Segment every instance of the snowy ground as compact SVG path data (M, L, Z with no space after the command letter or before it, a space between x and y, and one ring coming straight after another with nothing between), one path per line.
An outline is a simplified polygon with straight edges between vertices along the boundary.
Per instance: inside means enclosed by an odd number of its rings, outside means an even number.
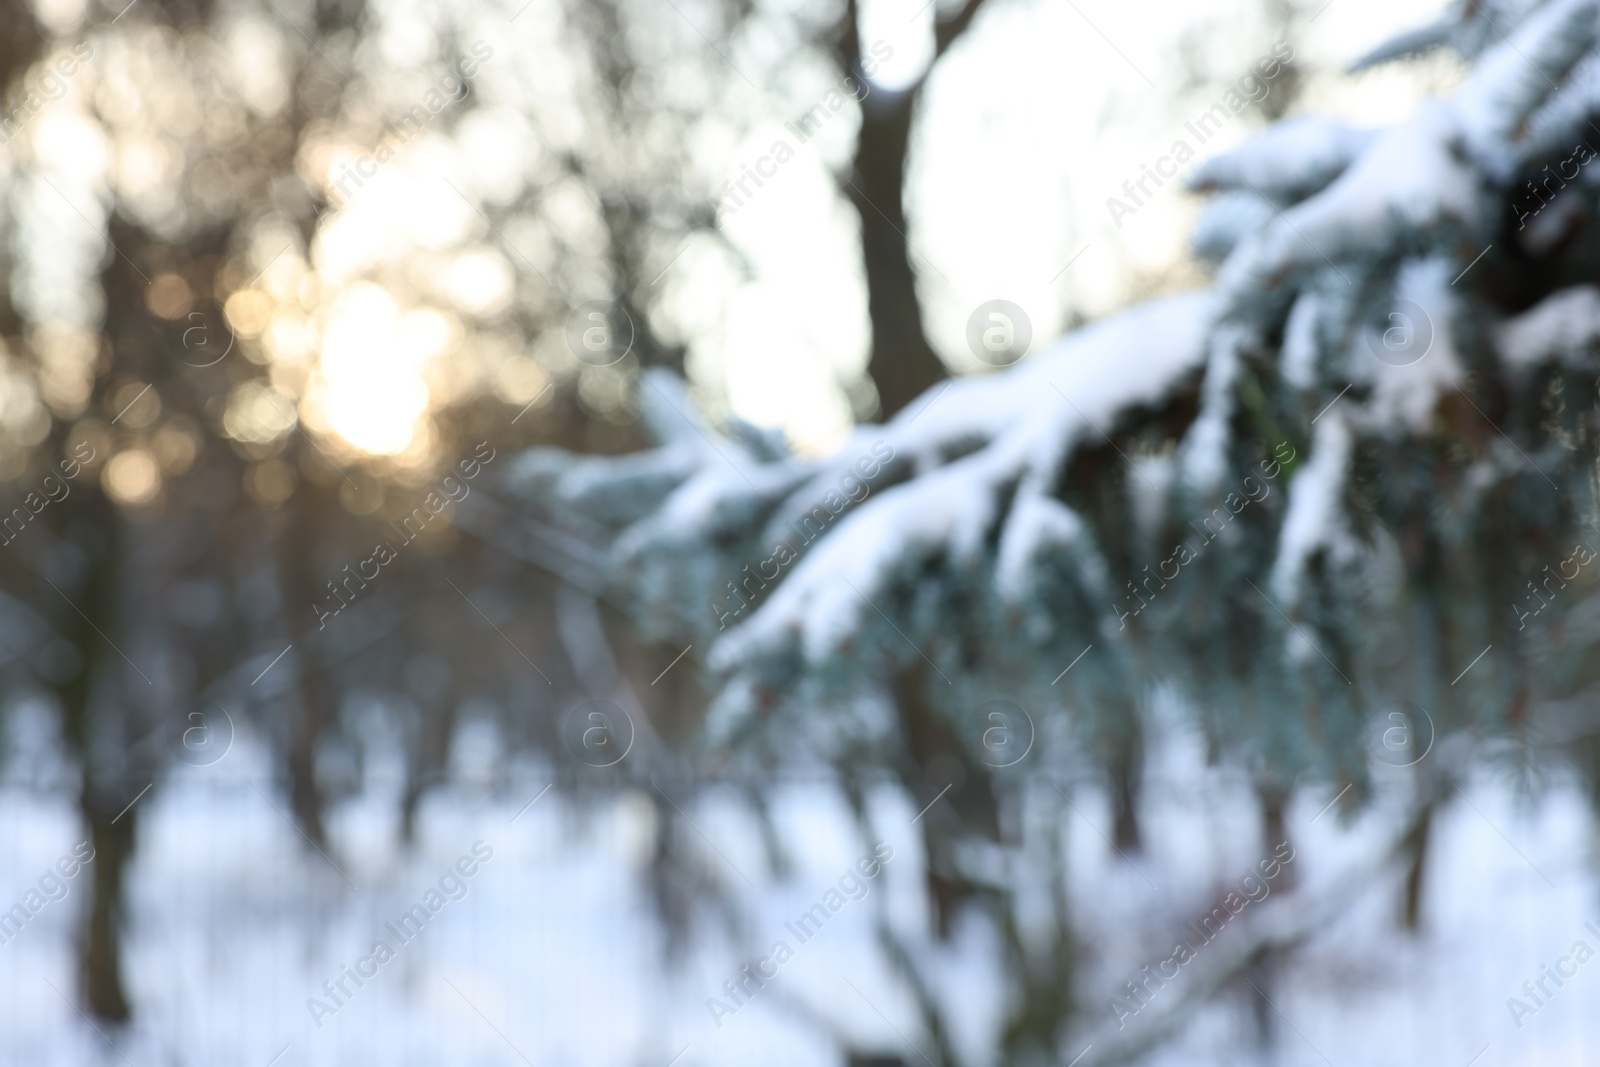
M342 874L305 847L282 813L259 749L244 736L220 765L182 772L144 798L127 967L139 1024L98 1034L71 1004L70 923L87 887L84 874L0 951L0 1065L269 1065L391 1064L676 1067L747 1064L834 1065L839 1053L795 1011L803 1003L864 1044L921 1062L910 1003L871 950L868 924L879 906L910 926L921 920L915 811L897 798L880 798L878 817L895 855L861 901L846 905L745 1009L715 1025L705 1005L745 960L721 934L669 973L659 965L660 940L638 886L652 831L645 798L625 796L585 821L553 791L517 815L545 784L531 768L519 794L499 802L453 793L428 808L415 856L399 853L386 776L375 773L364 799L341 808L334 825ZM1596 1063L1600 962L1585 965L1518 1030L1505 1002L1582 940L1600 948L1583 923L1600 919L1590 861L1591 819L1575 789L1557 784L1531 806L1485 772L1445 809L1435 834L1422 937L1396 932L1396 880L1386 877L1285 967L1271 997L1279 1016L1276 1062L1286 1065L1575 1065ZM1155 958L1162 923L1252 870L1261 858L1258 832L1239 783L1186 771L1169 759L1155 770L1147 814L1149 849L1130 866L1105 846L1106 805L1086 787L1067 826L1079 919L1128 975ZM774 813L799 865L788 883L772 885L748 822L732 806L702 805L689 813L718 851L706 852L725 885L750 903L744 945L759 955L806 909L863 853L825 790L800 784L784 791ZM14 788L0 794L0 906L10 907L80 838L69 807ZM318 1028L306 1001L371 949L373 941L479 840L493 851L454 900ZM1301 892L1310 892L1383 839L1390 828L1381 810L1342 826L1328 796L1304 794L1290 812ZM969 924L951 947L942 987L964 1008L959 1043L979 1048L994 1021L1001 979L986 961L985 932ZM1225 996L1149 1061L1163 1065L1253 1063L1248 1004Z

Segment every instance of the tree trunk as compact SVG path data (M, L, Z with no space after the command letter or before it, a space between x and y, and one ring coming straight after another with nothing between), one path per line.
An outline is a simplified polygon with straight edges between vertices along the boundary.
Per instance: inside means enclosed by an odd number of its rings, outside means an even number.
M134 851L136 807L118 817L117 812L99 806L84 796L80 808L89 827L94 856L92 864L92 896L80 935L80 980L91 1013L99 1018L119 1022L126 1021L132 1013L122 982L121 945L123 922L123 890L126 867Z
M950 938L959 909L977 896L977 889L961 874L956 854L963 839L980 836L994 842L1000 840L999 813L987 768L976 761L951 724L925 697L929 671L921 663L904 668L894 677L893 692L905 749L899 775L914 803L928 805L919 825L926 862L926 880L937 936L942 940Z
M1422 897L1425 881L1426 859L1434 811L1434 806L1430 804L1421 812L1413 832L1407 836L1404 846L1407 859L1407 866L1403 889L1401 921L1404 929L1411 933L1417 933L1421 928L1421 911Z
M419 699L419 718L416 743L407 756L407 772L401 807L401 838L408 847L414 845L421 802L428 790L446 778L446 764L459 708L459 696L452 685L440 700L425 702Z
M62 710L64 739L80 767L78 806L95 853L91 864L91 897L78 932L79 980L91 1014L101 1019L120 1022L130 1018L130 1005L123 986L120 946L124 873L134 845L135 811L124 809L148 783L135 783L124 768L108 768L97 754L95 739L111 727L109 707L105 720L95 721L94 697L96 682L106 670L117 671L123 667L121 656L101 634L115 633L115 569L120 549L117 511L101 493L90 489L68 506L78 523L103 535L103 543L82 545L88 564L82 584L73 590L74 611L63 604L62 627L81 655L81 671L55 689ZM121 738L101 738L104 745L120 744Z
M1141 792L1144 755L1142 732L1136 725L1131 725L1125 736L1118 738L1110 766L1110 795L1113 811L1113 839L1116 849L1125 854L1141 851L1143 842L1138 810Z
M1256 787L1261 806L1263 833L1263 855L1272 853L1281 844L1289 841L1289 833L1286 820L1286 809L1290 792L1279 784L1262 781ZM1293 889L1297 883L1296 868L1284 864L1274 886L1277 892L1287 892Z
M910 132L918 93L872 90L862 103L862 125L845 190L860 217L862 249L872 336L868 372L878 392L881 418L889 419L931 386L949 376L946 367L935 353L924 332L902 200Z
M298 700L291 713L287 751L291 812L300 828L316 848L326 851L325 798L317 778L315 762L319 741L330 724L334 711L324 668L316 654L318 629L312 626L313 606L327 599L316 583L316 532L325 510L333 505L327 494L302 484L292 500L281 540L285 608L295 640Z
M848 0L835 40L835 59L840 72L860 88L862 124L848 175L842 176L842 190L860 217L862 250L872 336L868 373L877 390L881 418L887 420L931 386L948 377L948 371L931 346L924 332L903 202L908 148L915 107L927 74L913 86L897 93L871 86L863 73L857 0ZM934 62L965 29L984 0L969 0L954 18L937 24Z

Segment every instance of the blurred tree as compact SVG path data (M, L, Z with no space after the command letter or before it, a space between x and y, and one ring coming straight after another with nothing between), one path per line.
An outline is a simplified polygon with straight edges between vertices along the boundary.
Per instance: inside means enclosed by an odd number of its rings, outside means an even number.
M394 37L395 11L348 1L235 8L148 0L95 24L45 27L23 7L7 9L0 82L20 105L5 133L4 386L0 479L9 515L0 562L14 699L52 698L81 773L78 805L98 857L79 947L87 1011L121 1021L133 1010L120 959L125 878L146 794L176 766L224 759L236 731L251 722L275 747L290 819L338 881L345 865L327 828L328 805L357 787L372 709L398 726L405 767L399 830L410 841L427 791L448 778L450 747L466 714L492 723L509 750L545 754L573 792L637 788L658 776L643 754L603 782L569 752L559 713L592 696L622 702L667 737L685 736L683 709L704 702L688 672L647 688L682 648L637 644L594 623L616 609L572 591L589 559L553 524L509 518L481 494L505 449L540 442L610 452L642 444L625 392L641 363L682 368L682 348L658 339L651 308L667 245L711 224L709 204L685 185L687 125L702 119L712 85L678 109L660 106L660 86L686 58L640 36L637 15L603 4L433 11L421 53ZM662 847L653 875L663 916L680 933L702 891L693 853L668 845L683 814L657 791ZM503 53L505 23L560 15L549 49L587 57L571 90L553 91L535 67ZM575 307L605 300L627 325L628 351L585 363L563 336ZM686 803L696 783L679 771L673 795Z
M409 836L423 788L439 775L460 701L486 697L517 722L522 743L548 747L552 738L527 731L529 656L499 654L480 633L434 620L480 617L461 599L507 559L460 545L430 500L474 487L457 462L540 436L513 422L549 381L537 364L500 347L490 315L479 381L433 382L437 417L408 431L411 449L353 447L325 413L307 425L305 334L328 328L341 285L316 278L316 236L340 217L318 203L341 176L309 181L306 157L334 137L370 134L382 79L352 80L371 13L352 2L246 13L147 0L125 19L69 37L53 37L21 8L9 9L0 81L22 105L8 131L8 290L3 306L8 414L3 456L7 522L0 571L10 619L13 683L55 698L80 775L78 806L97 854L80 943L85 1008L104 1019L126 1020L131 1009L120 958L124 885L145 795L172 765L221 759L248 713L280 750L292 819L313 848L332 855L324 814L330 800L352 786L329 756L353 750L354 702L375 692L421 714L406 738L409 778L401 821ZM570 383L545 403L570 413L551 439L591 444ZM448 37L420 71L447 88L467 81ZM376 590L356 574L380 540L399 548ZM450 660L442 685L399 670L424 655ZM503 622L500 628L537 655L550 646L549 634ZM460 320L425 307L407 325L463 332ZM408 137L405 122L375 127L390 142ZM496 395L494 371L515 380L513 396ZM528 602L547 601L551 583L534 580Z
M904 205L906 170L917 103L936 63L972 24L986 0L966 0L954 11L935 4L934 55L927 68L908 86L868 93L862 102L860 130L848 172L840 175L841 190L859 215L872 333L868 372L876 388L883 419L895 415L930 386L949 374L927 338L911 255ZM834 35L833 53L840 75L867 79L858 0L846 0L844 16Z
M1589 83L1564 86L1593 41L1578 4L1557 2L1490 58L1447 109L1379 135L1306 119L1216 161L1200 175L1215 195L1204 226L1222 267L1213 291L1146 306L997 378L953 384L923 418L860 431L836 461L791 456L773 433L696 413L681 372L687 340L656 288L688 243L720 238L698 144L717 125L738 126L717 108L728 72L717 45L655 4L411 11L425 33L395 33L391 9L335 2L225 9L149 0L88 28L46 30L21 7L1 12L0 81L28 113L7 139L0 482L10 509L0 557L12 701L48 697L80 772L76 803L97 854L80 958L86 1007L106 1020L133 1008L119 954L125 880L145 799L165 775L225 756L234 729L250 726L271 741L288 818L327 860L331 884L347 862L327 826L332 803L358 787L374 719L396 729L406 776L397 821L407 841L465 723L489 724L510 752L548 757L560 788L585 800L618 789L648 797L658 825L648 878L673 946L701 909L735 922L727 889L700 864L684 811L707 784L733 783L765 830L770 866L784 868L765 804L775 767L815 744L870 839L867 794L887 770L918 808L935 936L947 936L966 912L993 923L1006 973L1015 977L998 1042L1007 1063L1057 1055L1101 1010L1079 965L1086 924L1070 909L1061 828L1072 802L1053 777L1028 777L994 759L986 697L1041 712L1035 760L1057 777L1105 774L1115 783L1115 845L1138 844L1136 809L1152 677L1182 683L1210 748L1259 781L1269 841L1283 825L1290 790L1306 776L1369 789L1364 711L1375 693L1406 695L1433 711L1441 734L1525 730L1593 682L1583 612L1589 579L1560 569L1591 519L1595 251L1588 193L1534 205L1512 194L1578 137ZM918 305L903 205L906 156L926 70L909 89L870 94L842 192L859 215L873 339L869 371L888 417L943 374ZM940 1062L959 1060L925 944L886 915L877 935L886 958L905 978ZM636 755L605 776L573 749L570 714L595 700L627 722ZM863 72L859 10L795 16L781 38ZM779 576L744 584L788 523L826 512L821 541ZM580 309L598 300L628 351L590 360L566 341ZM1412 40L1476 55L1489 14L1458 4L1451 20ZM505 53L505 25L547 28L549 54L568 56L571 80ZM1223 989L1304 931L1245 946L1217 966L1205 989ZM974 23L982 0L935 13L935 62ZM704 658L720 612L739 613L718 651L720 705L710 709ZM1530 632L1486 613L1537 577ZM1567 758L1600 782L1597 734L1568 726ZM719 42L773 13L719 4ZM1412 920L1427 824L1408 827ZM873 496L834 522L870 463ZM1553 88L1505 73L1525 51ZM506 454L537 443L617 458ZM1444 684L1486 642L1471 689ZM1411 338L1384 345L1404 304ZM1417 788L1424 813L1449 777ZM1018 858L1006 875L974 855ZM532 493L513 508L489 487Z
M1124 1062L1173 1032L1196 1002L1251 977L1270 981L1272 961L1310 928L1262 930L1207 958L1193 996L1125 1034L1106 1024L1105 997L1082 987L1067 901L1025 918L1021 899L1063 882L1053 784L1092 761L1128 782L1141 755L1124 740L1152 723L1151 690L1179 691L1210 754L1248 770L1260 793L1266 835L1281 834L1292 787L1325 782L1350 810L1372 795L1378 764L1400 771L1413 811L1373 865L1407 864L1406 917L1412 924L1428 822L1475 739L1509 739L1504 751L1568 761L1593 778L1590 744L1539 747L1530 723L1565 721L1564 738L1590 738L1595 641L1596 434L1600 432L1600 239L1595 186L1574 181L1574 144L1587 145L1600 97L1591 69L1600 23L1590 0L1561 0L1514 13L1467 2L1378 57L1449 45L1473 63L1460 88L1389 130L1361 130L1316 117L1290 118L1196 170L1193 187L1213 196L1199 227L1217 270L1213 287L1142 304L1082 331L1003 375L960 380L880 427L861 427L831 459L767 456L738 440L665 433L646 454L600 461L537 451L517 462L518 487L542 508L568 506L612 528L615 579L646 636L707 647L720 687L707 719L706 746L722 758L777 763L805 752L834 764L843 789L857 794L865 767L891 767L915 809L951 789L921 823L935 938L948 932L954 909L977 909L1002 933L999 970L1012 980L998 1055L1005 1063L1050 1063L1092 1044L1091 1063ZM886 920L883 947L923 1014L923 1033L939 1063L960 1062L927 963L932 951ZM1039 729L1031 765L999 775L988 742L997 706ZM1302 910L1324 919L1350 889L1339 887ZM643 393L672 391L659 376Z

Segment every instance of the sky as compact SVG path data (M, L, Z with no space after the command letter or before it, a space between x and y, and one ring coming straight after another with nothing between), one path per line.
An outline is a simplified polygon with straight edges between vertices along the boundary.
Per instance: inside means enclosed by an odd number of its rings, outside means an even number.
M1113 218L1105 202L1184 135L1184 122L1209 108L1276 43L1256 0L1116 2L1112 0L994 0L938 66L926 86L914 138L907 192L910 233L930 337L946 362L962 374L988 370L966 347L966 322L980 303L1009 299L1029 314L1036 352L1074 322L1098 317L1144 295L1205 284L1205 274L1185 254L1185 240L1201 202L1169 184L1130 217ZM746 204L720 221L724 232L750 258L754 274L728 294L715 270L696 278L691 255L670 295L674 308L696 303L727 307L721 322L688 311L692 371L702 386L722 393L731 412L758 425L782 427L802 450L827 452L847 433L851 418L846 388L864 369L869 336L854 214L836 193L829 172L847 165L858 119L842 112ZM1347 77L1341 67L1391 33L1432 19L1443 6L1430 0L1333 0L1289 46L1308 77L1295 111L1315 110L1361 124L1384 125L1408 114L1420 96L1446 88L1457 72L1446 58ZM864 42L887 41L894 56L878 73L886 88L912 80L928 61L933 11L920 0L871 0L863 9ZM1205 144L1185 170L1264 126L1264 116L1252 105ZM756 125L728 169L758 157L809 100ZM1187 40L1196 53L1207 84L1186 86L1181 51Z
M626 376L576 365L559 336L521 337L507 313L518 296L571 301L615 292L597 266L606 238L592 191L560 176L551 160L588 139L617 136L584 126L596 75L570 60L560 29L573 14L561 0L533 0L509 22L507 4L373 0L371 42L353 57L341 124L311 131L297 158L301 175L329 200L308 243L287 219L261 218L230 268L227 318L245 356L268 367L271 388L243 387L230 401L230 422L248 437L279 441L302 422L337 459L381 458L418 475L436 454L432 411L485 388L520 406L539 396L553 375L575 374L591 407L621 411ZM905 204L929 338L955 373L992 372L968 349L968 322L987 301L1006 300L1023 309L1037 352L1068 328L1150 295L1205 284L1205 273L1183 250L1200 202L1170 180L1131 214L1114 216L1108 206L1186 135L1186 126L1273 51L1292 50L1307 79L1296 106L1371 125L1395 121L1457 76L1446 57L1345 78L1339 68L1375 43L1438 12L1436 0L1331 0L1279 45L1258 1L991 0L925 83L911 151ZM860 121L852 98L802 144L785 127L830 91L889 92L914 82L928 65L938 0L864 0L861 43L881 60L866 86L839 86L820 54L795 46L796 25L827 18L821 7L770 0L725 49L725 71L696 68L711 8L687 1L636 12L664 94L715 93L693 135L689 163L710 188L737 177L782 138L797 149L746 203L721 208L715 235L699 232L659 250L660 272L644 294L658 334L684 345L695 394L710 413L782 430L800 452L829 453L872 406L862 386L870 336L856 217L833 177L847 168ZM286 105L282 57L293 47L283 22L245 5L220 9L217 48L149 28L110 39L19 140L40 173L0 172L20 210L21 305L62 324L44 399L66 415L87 381L77 336L99 316L95 277L111 198L156 230L196 225L203 201L179 196L185 151L197 132L222 138L247 110L268 116ZM451 99L424 130L397 143L388 125L436 89L443 67L428 62L442 39L477 57L469 104ZM1252 104L1206 141L1185 170L1265 125ZM87 16L84 0L33 0L66 44ZM485 228L485 211L514 203L534 189L539 213ZM609 148L650 182L651 145L622 140ZM149 479L129 479L127 500L159 490ZM211 99L219 85L234 93L231 112ZM16 423L40 405L16 402Z

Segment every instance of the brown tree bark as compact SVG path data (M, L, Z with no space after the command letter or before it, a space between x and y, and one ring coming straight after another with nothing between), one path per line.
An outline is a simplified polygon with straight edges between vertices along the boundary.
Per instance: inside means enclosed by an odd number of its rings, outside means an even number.
M913 91L890 96L876 90L862 103L862 129L849 175L844 178L844 189L859 216L872 336L868 373L877 389L881 418L888 419L926 390L948 375L948 370L934 351L924 331L902 202L908 144L916 96Z
M948 370L933 348L924 330L903 200L910 135L926 74L913 85L898 93L870 87L861 103L862 125L849 171L840 178L842 190L859 214L872 337L868 373L877 389L881 419L890 418L927 389L948 376ZM835 60L843 74L863 82L857 3L849 0L835 41ZM934 64L969 26L985 0L967 0L958 12L936 21Z

